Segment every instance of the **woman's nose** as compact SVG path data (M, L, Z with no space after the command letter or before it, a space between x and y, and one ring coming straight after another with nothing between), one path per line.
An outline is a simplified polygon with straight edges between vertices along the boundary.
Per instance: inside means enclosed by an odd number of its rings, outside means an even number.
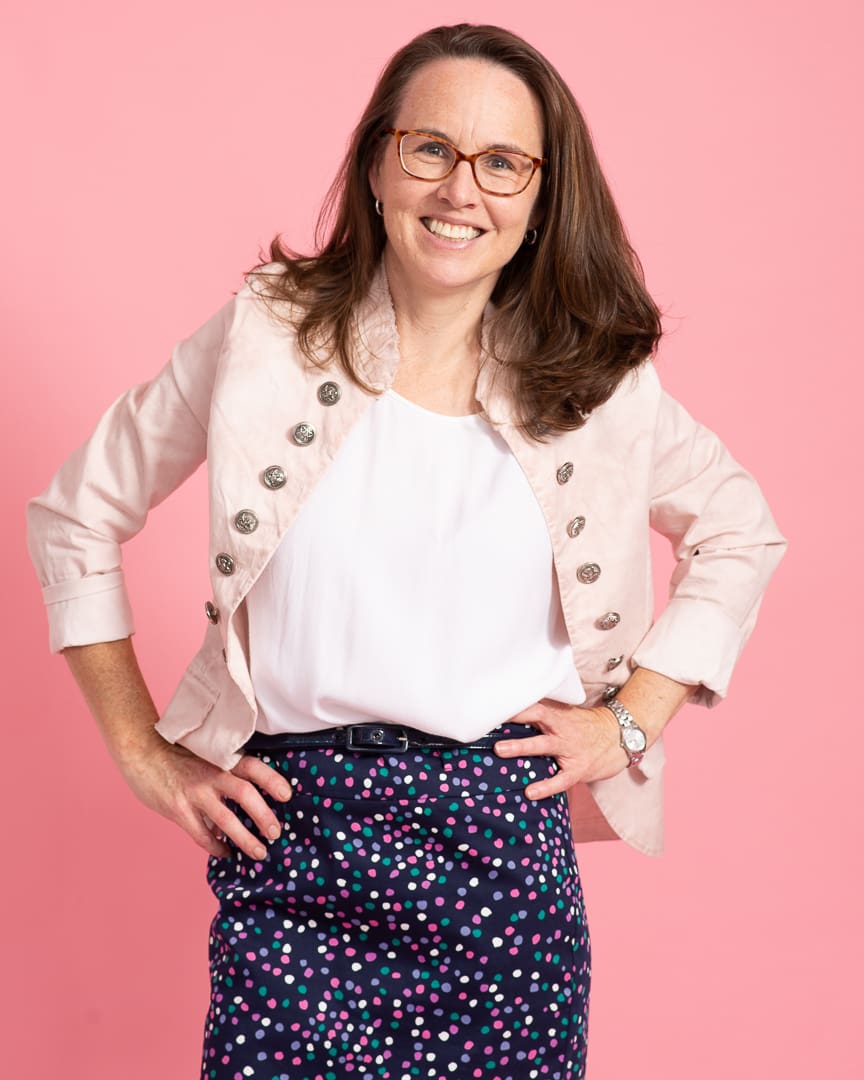
M454 169L441 183L439 187L439 194L454 205L463 206L476 204L479 197L479 190L476 184L470 162L462 160L458 163Z

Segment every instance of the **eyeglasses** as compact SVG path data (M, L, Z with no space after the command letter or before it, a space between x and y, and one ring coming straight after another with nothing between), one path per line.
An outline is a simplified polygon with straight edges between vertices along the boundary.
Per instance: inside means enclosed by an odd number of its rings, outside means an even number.
M521 152L491 148L475 154L466 154L444 139L418 131L387 129L381 134L392 135L397 141L400 164L404 172L413 177L425 181L439 181L450 175L461 161L469 161L477 187L483 192L498 196L514 196L524 191L538 168L547 161L543 158L537 158Z

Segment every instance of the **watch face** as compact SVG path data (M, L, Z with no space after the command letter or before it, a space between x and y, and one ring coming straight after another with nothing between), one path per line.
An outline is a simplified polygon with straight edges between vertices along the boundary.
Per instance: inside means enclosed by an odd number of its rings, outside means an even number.
M644 752L647 745L647 740L644 732L637 728L633 728L624 730L623 737L624 743L627 749L631 752Z

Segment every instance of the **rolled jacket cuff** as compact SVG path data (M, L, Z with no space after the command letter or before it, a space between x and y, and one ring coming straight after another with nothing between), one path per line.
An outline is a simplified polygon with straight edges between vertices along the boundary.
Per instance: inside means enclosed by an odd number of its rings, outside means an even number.
M92 644L126 638L134 632L134 622L122 572L117 571L68 582L63 582L45 587L43 591L49 624L49 647L54 654L67 647Z
M742 629L719 605L705 600L686 598L673 598L659 617L635 651L632 658L635 665L655 671L679 682L700 687L690 701L711 707L726 696L733 669L743 647L746 637Z

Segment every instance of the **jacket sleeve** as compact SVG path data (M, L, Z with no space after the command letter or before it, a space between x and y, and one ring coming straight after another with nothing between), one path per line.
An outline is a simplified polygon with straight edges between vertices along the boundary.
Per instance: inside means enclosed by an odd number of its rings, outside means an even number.
M635 651L633 662L684 683L700 686L692 700L711 707L726 695L733 668L754 626L764 589L787 547L755 479L735 461L714 433L692 419L680 404L661 391L656 431L650 525L670 540L678 563L671 579L668 604Z
M231 317L233 301L173 350L171 359L151 382L132 388L115 401L102 416L90 438L63 463L44 493L27 504L28 546L41 583L49 621L50 649L55 653L68 646L121 639L135 631L122 570L120 546L143 528L148 512L193 473L205 458L209 404L220 349Z

